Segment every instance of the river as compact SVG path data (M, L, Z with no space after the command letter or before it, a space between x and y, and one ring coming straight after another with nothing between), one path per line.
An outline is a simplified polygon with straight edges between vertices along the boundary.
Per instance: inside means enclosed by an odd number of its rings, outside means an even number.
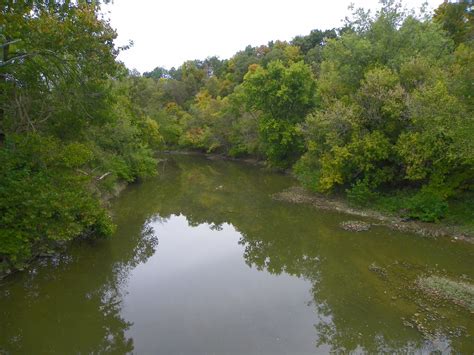
M292 178L243 163L211 160L198 156L168 156L159 168L159 176L130 186L112 202L113 217L118 227L115 236L105 240L75 242L59 257L40 259L31 269L2 281L0 288L0 353L15 354L290 354L324 354L331 351L360 353L405 352L428 353L432 351L474 353L474 315L464 308L426 296L416 286L416 280L429 274L474 280L474 246L461 241L454 242L446 238L430 239L377 227L358 233L344 231L338 224L352 218L346 215L273 200L271 195L296 184Z

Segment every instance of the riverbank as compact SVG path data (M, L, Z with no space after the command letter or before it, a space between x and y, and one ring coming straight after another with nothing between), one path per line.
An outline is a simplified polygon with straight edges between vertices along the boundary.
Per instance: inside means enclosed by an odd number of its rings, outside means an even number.
M355 208L349 205L347 201L341 198L321 195L310 192L299 186L294 186L286 190L272 195L274 200L300 204L306 204L314 208L335 211L355 216L369 219L370 225L382 225L394 230L405 232L414 233L426 237L449 237L455 240L462 240L474 244L474 232L465 230L461 226L449 225L442 222L438 223L431 223L412 220L405 220L400 217L365 208Z
M299 185L296 185L288 189L273 195L272 198L276 200L300 204L306 204L318 209L330 210L372 220L368 223L372 226L385 226L393 230L417 234L426 237L449 237L454 241L459 240L474 244L474 229L467 226L463 226L442 221L437 223L414 220L408 220L387 211L381 211L375 208L354 207L344 198L340 196L317 194L307 190ZM177 155L200 156L205 157L210 160L218 160L242 162L248 164L269 169L265 161L255 157L237 158L222 154L212 154L194 151L163 151L162 155ZM276 170L276 172L293 175L292 170Z

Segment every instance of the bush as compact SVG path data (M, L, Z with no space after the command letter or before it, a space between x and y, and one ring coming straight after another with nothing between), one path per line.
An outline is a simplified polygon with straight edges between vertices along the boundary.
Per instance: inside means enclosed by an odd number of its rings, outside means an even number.
M93 150L94 160L91 164L100 169L104 173L108 172L115 178L131 182L140 177L146 177L156 175L156 161L153 156L153 153L149 146L143 138L140 129L126 118L122 117L115 122L99 127L95 127L88 130L87 134L87 144Z
M293 170L296 176L303 186L310 190L314 192L320 192L320 183L319 185L320 177L320 166L318 166L318 161L311 154L307 152L299 159L293 167Z
M406 209L408 217L419 219L426 222L430 222L439 221L445 214L448 208L448 205L445 199L438 194L425 188L421 190L407 201Z
M10 136L0 150L0 220L0 274L6 268L19 268L30 259L41 252L48 251L59 243L70 240L81 235L105 236L113 233L113 226L109 217L97 198L90 190L90 177L80 172L81 168L91 160L93 153L85 146L78 143L63 144L59 140L34 134L20 136Z
M353 184L351 188L346 190L347 196L349 202L355 205L362 206L367 206L377 198L379 194L371 190L367 181L365 180L359 180L354 184Z

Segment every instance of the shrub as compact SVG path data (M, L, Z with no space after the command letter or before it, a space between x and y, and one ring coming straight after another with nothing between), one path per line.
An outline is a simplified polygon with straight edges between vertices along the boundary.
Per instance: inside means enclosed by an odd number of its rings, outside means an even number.
M363 206L367 206L377 198L379 194L373 191L369 186L368 182L365 180L359 180L353 184L351 188L346 190L347 196L349 202L355 205Z
M428 189L424 188L408 200L406 205L407 215L409 217L419 219L423 221L430 222L439 221L445 214L447 210L448 206L446 199L442 197L438 194Z
M0 268L19 268L32 257L44 251L54 248L57 244L85 234L99 236L113 233L113 226L109 217L97 198L90 190L90 177L80 172L82 168L93 156L87 147L79 143L62 144L59 140L34 134L9 137L0 151L0 223Z

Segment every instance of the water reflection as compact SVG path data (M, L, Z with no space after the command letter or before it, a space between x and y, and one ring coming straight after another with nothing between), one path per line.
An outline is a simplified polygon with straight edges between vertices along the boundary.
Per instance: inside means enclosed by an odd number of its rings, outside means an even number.
M467 353L474 352L474 339L464 336L474 332L474 321L471 315L447 305L434 305L410 288L415 278L426 272L440 272L474 278L472 262L474 247L440 240L433 241L388 231L382 228L359 234L352 234L339 229L338 224L344 216L273 201L269 196L295 183L289 177L268 173L247 165L190 157L169 158L160 177L129 188L114 204L113 213L119 227L116 236L109 241L75 245L65 257L45 262L27 274L12 279L0 288L0 347L14 353L228 353L296 354L338 352L428 352L432 350ZM430 333L424 334L403 324L416 315ZM370 270L372 264L381 266L386 273L384 277ZM427 319L426 307L438 318ZM446 336L452 330L457 336Z
M223 223L216 230L215 225L205 224L190 226L186 217L171 215L164 224L154 226L160 239L159 251L145 263L136 268L130 275L129 292L125 298L123 315L134 323L127 334L134 339L137 353L194 354L227 354L266 353L270 354L293 353L311 353L314 348L313 326L315 319L314 313L307 305L311 297L309 290L311 285L307 281L286 275L273 276L248 267L242 258L242 249L237 242L241 236L232 225Z
M450 319L419 320L432 332L425 335L403 324L404 319L408 320L431 305L414 292L408 292L415 278L427 270L474 276L470 261L473 255L473 247L453 245L444 240L435 241L416 238L380 228L365 234L351 234L339 230L338 224L345 216L309 210L303 206L291 206L273 201L267 197L293 183L285 177L266 174L234 164L183 159L174 162L175 166L161 182L162 188L169 181L173 186L173 195L161 198L157 211L163 216L181 213L187 217L191 225L206 223L216 225L228 223L234 226L241 235L239 243L244 247L243 255L247 264L276 275L284 273L303 278L311 283L312 301L319 318L315 323L314 342L317 347L329 346L334 351L364 351L369 352L431 350L470 352L473 347L472 339L466 337L473 329L472 317L461 310L454 310L449 306L439 310L438 316ZM373 263L383 266L389 274L389 279L382 279L368 268ZM465 327L460 337L444 337L445 333L459 327Z
M79 242L70 247L66 255L49 259L40 260L31 270L7 280L0 287L0 353L15 354L65 354L132 353L134 349L133 339L124 335L133 324L123 318L122 313L124 293L130 271L138 265L145 262L156 251L157 239L149 225L140 232L141 224L136 224L137 232L129 234L132 238L116 254L111 241Z
M3 285L8 290L3 292L0 303L2 324L1 325L1 347L12 353L44 354L49 353L101 353L122 350L130 352L133 350L133 340L125 337L124 333L131 325L120 316L121 308L121 295L116 286L115 280L96 277L86 281L78 279L79 274L73 272L74 263L69 263L61 261L54 271L55 277L51 278L40 271L37 275L32 274L23 276L20 280L12 280L18 284L12 285ZM52 267L46 264L38 267ZM74 276L70 277L72 271ZM90 272L94 270L84 270Z

